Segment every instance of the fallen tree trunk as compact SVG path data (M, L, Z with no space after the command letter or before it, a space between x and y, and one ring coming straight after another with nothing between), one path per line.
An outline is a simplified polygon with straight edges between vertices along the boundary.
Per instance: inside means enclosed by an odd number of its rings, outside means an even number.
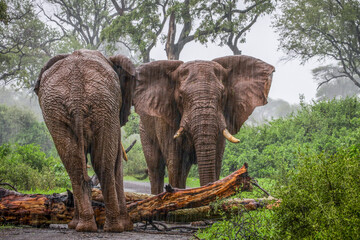
M138 195L129 193L126 194L128 202L127 206L131 219L135 222L146 220L163 220L167 218L168 213L179 209L190 208L194 208L206 205L218 199L222 199L230 196L234 194L238 191L243 191L251 189L250 178L247 173L247 163L242 168L223 179L198 188L188 189L175 189L168 185L166 187L167 191L155 196L150 196L142 194ZM49 195L35 194L23 194L0 188L0 223L7 223L38 226L52 224L62 224L67 223L72 219L73 213L73 200L71 192L66 193ZM98 189L93 192L93 199L98 200L92 202L96 220L98 225L103 225L105 220L105 212L104 205L101 201L102 196ZM140 200L145 197L148 199Z

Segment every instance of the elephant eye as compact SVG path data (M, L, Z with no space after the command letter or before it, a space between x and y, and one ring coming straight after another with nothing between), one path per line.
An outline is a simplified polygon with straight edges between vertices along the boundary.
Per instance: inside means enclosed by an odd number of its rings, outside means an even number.
M187 69L185 69L180 72L180 77L182 78L186 78L187 74L188 76L189 70Z

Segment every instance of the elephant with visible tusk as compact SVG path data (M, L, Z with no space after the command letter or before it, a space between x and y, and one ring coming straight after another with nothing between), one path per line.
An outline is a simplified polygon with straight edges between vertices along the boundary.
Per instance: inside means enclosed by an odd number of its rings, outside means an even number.
M134 97L135 111L140 115L140 134L151 183L151 193L156 194L163 191L165 165L168 170L169 182L173 187L185 188L187 175L192 164L198 164L200 184L204 185L219 179L222 159L225 146L225 138L234 144L240 142L232 134L237 133L242 125L253 111L255 107L266 104L274 70L274 67L258 59L247 56L240 55L217 58L211 61L196 61L186 62L171 60L156 61L144 64L138 67L136 71L137 84Z
M56 148L70 178L72 185L74 197L75 209L74 217L68 226L79 231L97 231L93 209L91 205L91 180L87 173L86 155L90 154L93 167L101 185L105 203L106 217L104 231L119 232L133 229L133 225L127 212L122 177L122 159L127 157L121 143L121 134L120 127L127 122L135 86L135 67L127 57L121 55L105 58L99 51L85 50L79 50L70 54L57 56L49 60L47 64L42 69L34 90L38 96L44 119L54 141Z

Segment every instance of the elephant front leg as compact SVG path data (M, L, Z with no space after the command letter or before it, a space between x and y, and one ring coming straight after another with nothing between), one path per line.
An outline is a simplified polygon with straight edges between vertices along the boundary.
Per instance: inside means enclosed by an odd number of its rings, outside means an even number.
M151 187L151 194L158 194L164 191L163 189L164 185L165 163L162 157L159 145L150 139L147 134L140 123L140 131L141 141L145 158L147 165L149 176Z
M177 144L172 144L168 149L167 155L166 157L168 173L169 180L169 184L174 187L176 188L180 188L185 189L186 187L186 176L184 179L184 175L187 175L187 173L185 169L182 168L186 166L184 165L183 165L181 153L180 149L175 145Z

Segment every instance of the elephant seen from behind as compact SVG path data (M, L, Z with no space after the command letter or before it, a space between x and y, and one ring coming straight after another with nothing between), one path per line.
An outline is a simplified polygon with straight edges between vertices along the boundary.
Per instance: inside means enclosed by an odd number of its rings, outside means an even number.
M122 151L120 127L126 123L129 115L135 83L135 67L127 57L121 55L105 58L99 51L85 50L79 50L70 54L57 56L49 60L47 64L42 69L34 90L38 96L44 119L54 141L56 148L70 178L74 195L75 211L73 220L68 224L69 228L74 228L78 231L97 231L97 226L95 220L90 198L91 194L90 179L87 173L86 155L90 153L92 165L99 179L104 197L106 216L104 231L120 232L133 229L133 225L127 212L123 187L122 170L122 158L126 154Z
M163 192L165 168L167 166L169 182L173 187L185 188L187 175L192 164L198 164L200 183L202 185L218 180L220 175L221 164L225 146L225 138L232 142L240 141L231 135L237 133L242 125L253 111L255 107L266 104L274 70L274 67L258 59L247 56L240 55L217 58L211 61L196 61L186 62L171 60L155 61L138 66L136 75L137 81L134 97L135 111L140 115L140 134L149 174L152 194Z

